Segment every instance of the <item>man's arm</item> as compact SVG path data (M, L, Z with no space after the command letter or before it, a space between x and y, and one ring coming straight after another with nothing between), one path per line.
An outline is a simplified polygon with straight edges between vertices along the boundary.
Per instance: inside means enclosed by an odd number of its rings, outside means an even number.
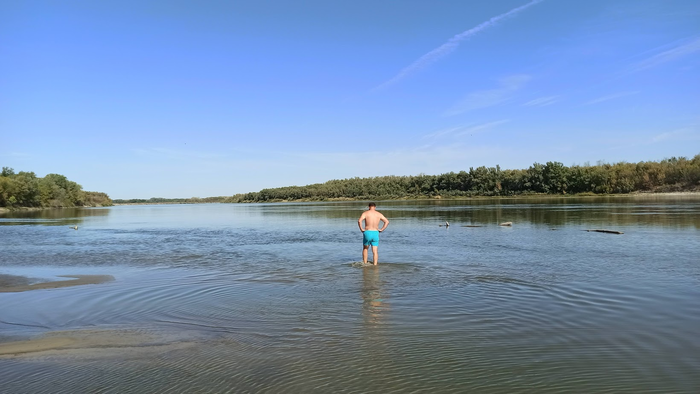
M365 218L365 213L363 213L358 220L358 226L361 232L364 232L363 225L362 227L362 222Z
M379 229L379 232L383 232L388 226L389 224L389 220L383 215L382 214L380 219L383 223L383 225L381 229Z

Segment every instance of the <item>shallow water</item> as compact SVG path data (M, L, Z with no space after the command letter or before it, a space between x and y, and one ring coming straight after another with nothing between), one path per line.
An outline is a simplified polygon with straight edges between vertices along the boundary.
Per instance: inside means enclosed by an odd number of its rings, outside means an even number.
M117 279L109 283L18 293L0 293L0 343L58 330L93 329L133 329L159 335L164 342L195 342L196 346L110 356L109 348L98 356L52 355L0 359L0 381L5 393L71 392L496 392L697 392L700 380L700 197L653 197L380 202L378 207L392 222L381 238L379 267L359 266L362 239L356 223L365 203L156 205L16 213L0 216L0 274L25 275L36 281L55 280L57 275L108 274ZM596 227L624 231L623 235L585 232ZM514 227L497 226L509 220ZM447 220L450 228L437 226Z

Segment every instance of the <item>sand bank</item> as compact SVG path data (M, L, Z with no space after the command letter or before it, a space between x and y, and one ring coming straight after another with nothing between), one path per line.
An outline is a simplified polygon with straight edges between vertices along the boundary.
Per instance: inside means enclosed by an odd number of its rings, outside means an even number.
M0 359L5 358L45 356L81 356L90 358L99 357L108 357L117 356L123 353L128 354L151 352L159 352L192 346L194 342L171 340L167 341L155 335L135 330L75 330L71 331L58 331L46 334L40 337L32 339L0 343Z
M76 279L45 282L30 284L29 278L19 276L0 274L0 293L5 292L20 292L41 289L48 289L73 286L91 284L98 284L114 280L114 277L110 275L62 275L59 277L72 278Z

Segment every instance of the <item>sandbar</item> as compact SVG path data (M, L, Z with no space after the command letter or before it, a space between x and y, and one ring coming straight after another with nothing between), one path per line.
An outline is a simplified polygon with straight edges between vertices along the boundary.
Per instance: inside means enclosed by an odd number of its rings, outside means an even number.
M25 277L12 275L0 274L0 293L5 292L19 292L42 289L49 289L90 284L98 284L114 280L114 277L110 275L60 275L60 277L71 278L75 279L35 283L29 285L29 279Z
M95 357L99 358L130 354L150 352L161 352L191 346L195 343L188 341L167 339L157 335L137 330L123 330L106 329L102 330L76 330L51 332L37 338L0 343L0 359L7 358L43 356L81 356L89 358Z

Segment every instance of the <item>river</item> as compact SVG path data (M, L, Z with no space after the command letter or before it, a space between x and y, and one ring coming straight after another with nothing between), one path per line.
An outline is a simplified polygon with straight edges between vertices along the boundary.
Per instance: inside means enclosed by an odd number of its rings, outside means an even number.
M44 352L0 356L0 391L11 393L97 392L368 393L430 392L434 393L593 392L638 393L697 392L700 381L700 196L639 196L635 197L538 198L408 201L380 201L377 208L392 222L381 236L378 267L361 266L361 236L356 223L367 202L245 204L152 205L7 213L0 215L0 274L26 278L31 283L66 279L59 275L112 275L113 282L0 294L0 345L54 335L83 335L84 342ZM606 228L624 233L615 234L584 231Z

